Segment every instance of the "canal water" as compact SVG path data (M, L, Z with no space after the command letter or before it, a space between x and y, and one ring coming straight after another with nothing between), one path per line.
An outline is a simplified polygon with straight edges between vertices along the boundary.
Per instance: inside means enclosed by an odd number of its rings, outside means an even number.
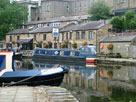
M17 60L15 60L15 64L14 65L16 70L40 69L49 68L56 66L63 66L63 67L68 69L70 73L66 74L65 74L61 87L63 87L69 90L79 101L80 102L136 102L136 66L129 66L113 65L107 64L109 65L100 64L102 65L92 66L84 65L80 64L60 63L43 62L39 61L33 61L30 59L25 59L21 61Z

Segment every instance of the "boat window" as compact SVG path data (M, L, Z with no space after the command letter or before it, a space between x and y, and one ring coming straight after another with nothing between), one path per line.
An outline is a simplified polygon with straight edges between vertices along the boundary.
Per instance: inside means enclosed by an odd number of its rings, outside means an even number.
M36 50L36 53L39 54L40 54L40 50Z
M60 55L63 56L64 56L64 51L60 51Z
M83 47L79 49L81 50L79 51L84 52L85 48Z
M75 56L75 52L73 51L71 51L70 54L70 56Z
M45 68L45 66L46 65L42 64L41 63L40 68Z
M96 54L95 48L94 47L90 47L92 48L89 48L91 54L94 55Z
M0 55L0 70L1 72L4 68L5 70L6 64L5 59L6 61L6 56L4 55Z
M54 51L53 54L56 55L60 55L60 52L58 51Z
M75 54L75 56L79 56L80 54L81 53L76 51Z
M66 56L70 56L70 51L64 51L64 55Z

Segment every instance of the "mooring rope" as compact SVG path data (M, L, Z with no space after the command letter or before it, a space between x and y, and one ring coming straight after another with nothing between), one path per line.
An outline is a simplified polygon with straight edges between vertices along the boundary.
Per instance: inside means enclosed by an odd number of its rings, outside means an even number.
M2 87L8 87L12 85L13 85L26 81L35 77L40 74L41 74L41 70L40 72L32 76L21 80L16 82L6 83L2 83ZM48 72L46 71L51 70L49 69L43 72Z

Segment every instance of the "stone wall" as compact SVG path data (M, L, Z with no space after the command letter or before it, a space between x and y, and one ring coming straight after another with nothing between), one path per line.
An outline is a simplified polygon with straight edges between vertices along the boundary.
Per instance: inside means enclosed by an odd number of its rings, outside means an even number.
M136 58L136 45L130 45L129 48L129 57Z
M116 43L112 43L113 45L113 51L111 52L115 53L119 53L123 56L121 57L129 57L129 47L131 43L132 42L118 42ZM108 46L106 45L110 43L103 43L104 44L104 48L102 50L100 47L100 52L104 52L106 54L110 53L110 52L107 47Z

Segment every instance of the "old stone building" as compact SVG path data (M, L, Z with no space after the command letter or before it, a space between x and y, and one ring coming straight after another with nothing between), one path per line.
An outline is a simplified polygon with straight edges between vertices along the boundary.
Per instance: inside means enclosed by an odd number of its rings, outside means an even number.
M72 44L75 43L77 44L77 48L79 49L81 45L82 47L85 42L88 45L93 45L97 47L98 50L99 40L102 38L106 35L108 35L108 29L112 27L111 24L108 23L108 21L94 21L90 22L83 24L80 25L70 24L61 28L59 28L59 36L58 38L54 38L52 34L52 31L53 27L39 27L35 29L30 31L31 30L25 29L19 29L15 30L12 32L7 33L6 38L6 43L12 42L12 47L17 47L17 44L18 40L26 38L32 38L33 40L33 47L35 48L36 46L44 48L46 47L51 48L66 48L73 49ZM65 47L60 46L63 44L65 44Z
M106 0L105 2L111 7L112 13L112 14L116 16L120 16L124 15L124 13L128 10L132 10L136 11L136 0Z
M66 17L68 16L72 16L87 15L88 13L88 9L91 4L94 1L92 0L42 0L41 3L41 12L42 10L41 16L41 20L46 20L46 18L49 19L47 18L52 18L64 16Z
M103 38L100 42L100 52L103 52L105 54L112 53L116 54L118 53L123 57L136 57L135 48L136 50L136 35L121 35L119 36L107 36ZM111 51L107 48L108 44L112 44L112 51Z
M113 26L107 22L109 21L105 21L101 20L103 21L94 21L83 24L77 26L73 26L67 27L61 30L60 37L59 39L61 40L58 42L64 42L68 41L69 43L69 44L68 48L72 48L72 45L74 42L77 43L77 48L81 48L79 47L81 46L85 43L87 43L87 45L93 45L97 47L97 51L98 51L99 41L100 39L109 34L111 33L107 32L109 31L107 30Z

